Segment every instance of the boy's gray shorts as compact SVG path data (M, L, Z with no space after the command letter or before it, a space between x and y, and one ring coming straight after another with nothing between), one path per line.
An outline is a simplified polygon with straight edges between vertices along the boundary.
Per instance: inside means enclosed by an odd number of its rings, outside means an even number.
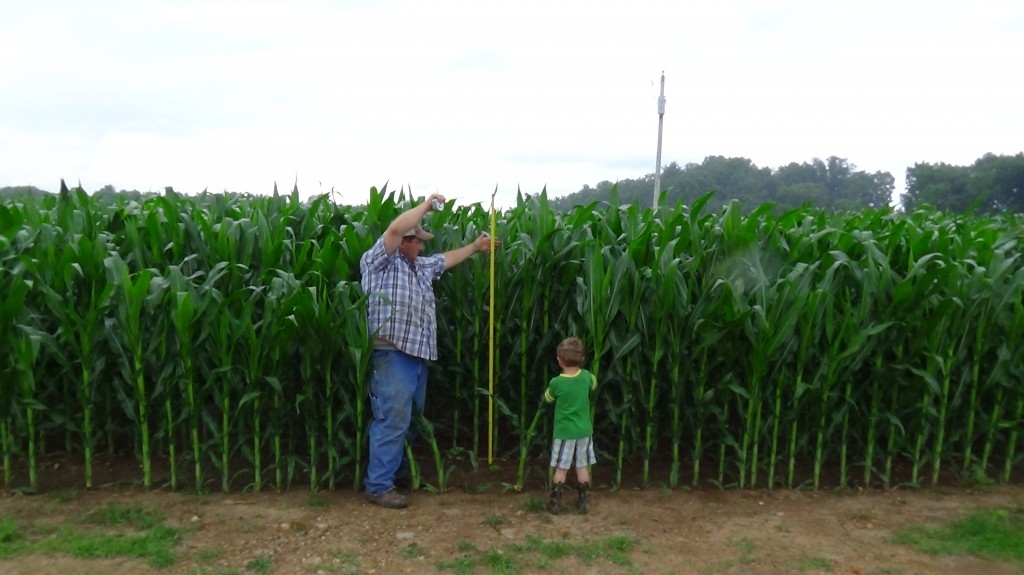
M568 440L555 439L552 446L550 462L550 466L560 469L569 469L574 462L577 468L585 467L596 463L596 458L593 443L592 436L580 439Z

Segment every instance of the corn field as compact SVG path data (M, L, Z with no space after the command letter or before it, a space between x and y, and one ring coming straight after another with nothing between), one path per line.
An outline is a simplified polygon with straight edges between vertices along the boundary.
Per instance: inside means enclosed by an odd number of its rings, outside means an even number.
M493 395L488 393L490 261L484 253L451 270L437 284L440 361L432 363L426 412L416 417L421 434L409 449L428 488L445 491L457 465L481 466L490 449L506 464L507 485L521 490L529 477L546 477L551 411L540 402L544 387L556 370L554 347L565 335L581 336L600 386L594 396L597 483L734 488L789 488L927 486L947 482L1021 483L1024 457L1018 443L1024 417L1024 271L1020 217L976 218L932 211L835 213L804 209L774 216L769 205L744 215L736 202L708 211L710 193L693 204L658 209L593 204L556 214L542 192L496 214L502 245L495 262ZM298 191L271 197L167 193L138 200L92 198L82 190L0 203L0 443L6 487L36 490L43 460L60 456L82 462L84 486L93 487L96 456L107 454L138 462L138 483L151 488L212 490L358 489L367 457L369 339L357 260L412 198L373 188L366 206L338 206L326 195L300 202ZM489 226L489 212L482 206L448 207L425 221L435 235L426 252L462 246Z

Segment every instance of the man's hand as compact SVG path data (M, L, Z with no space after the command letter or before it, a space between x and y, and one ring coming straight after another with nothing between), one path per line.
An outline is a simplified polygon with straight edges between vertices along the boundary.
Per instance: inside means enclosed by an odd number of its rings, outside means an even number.
M424 203L428 206L428 211L436 211L435 204L443 207L446 201L444 196L440 194L436 193L430 196L426 199Z
M491 242L491 238L489 234L484 231L474 242L474 246L476 250L485 252L490 250ZM494 241L495 249L499 248L501 244L499 239L495 238Z
M490 250L491 242L491 237L486 233L481 233L478 238L455 250L449 251L444 253L445 263L445 269L450 269L460 264L477 252L486 252ZM495 238L494 242L496 248L500 246L500 241Z

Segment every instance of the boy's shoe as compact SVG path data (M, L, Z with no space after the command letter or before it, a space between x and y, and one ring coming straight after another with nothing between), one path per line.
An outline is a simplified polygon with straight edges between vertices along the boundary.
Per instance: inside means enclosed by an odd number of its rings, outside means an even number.
M562 492L565 486L565 483L555 483L551 490L550 499L547 505L547 509L551 514L558 515L561 511L561 504Z
M582 514L588 513L589 509L589 496L590 482L579 484L577 507L578 511Z
M392 509L401 509L406 508L408 504L406 498L400 494L395 489L391 489L381 494L373 495L367 491L364 495L365 499L370 502L379 506Z

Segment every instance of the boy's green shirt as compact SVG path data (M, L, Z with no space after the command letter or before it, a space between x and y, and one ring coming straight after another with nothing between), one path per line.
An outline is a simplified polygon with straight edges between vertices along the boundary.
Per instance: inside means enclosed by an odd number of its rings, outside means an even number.
M588 370L581 369L577 374L569 376L562 374L552 378L544 394L544 400L549 403L555 403L554 429L553 434L553 439L569 440L586 438L593 434L593 428L590 413L590 404L589 393L597 387L596 379Z

